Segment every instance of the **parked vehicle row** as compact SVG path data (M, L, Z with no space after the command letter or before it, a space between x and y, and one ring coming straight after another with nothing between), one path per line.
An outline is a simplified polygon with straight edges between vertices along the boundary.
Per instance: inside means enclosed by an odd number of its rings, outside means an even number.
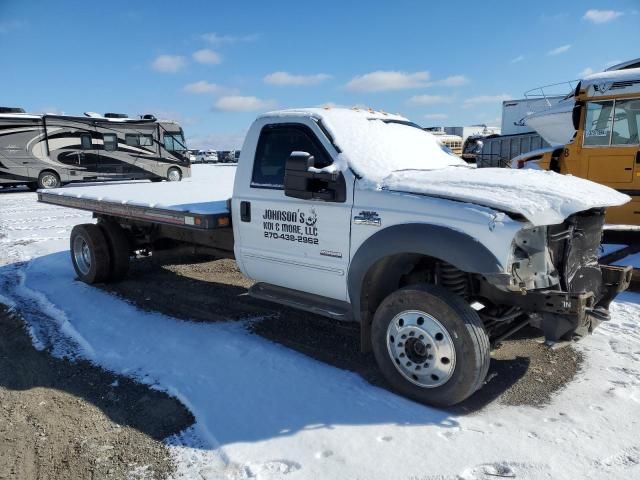
M190 154L192 159L192 163L237 163L240 155L240 150L224 151L218 151L210 149L206 150L190 150Z

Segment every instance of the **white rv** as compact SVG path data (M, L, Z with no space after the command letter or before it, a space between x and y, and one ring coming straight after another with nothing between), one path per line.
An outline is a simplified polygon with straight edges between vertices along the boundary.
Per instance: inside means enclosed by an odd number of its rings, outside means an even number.
M136 119L130 118L123 114L108 113L103 116L93 113L86 113L84 117L46 114L26 114L23 109L0 107L0 187L23 184L33 188L56 188L66 183L85 181L101 181L121 179L141 179L178 181L190 174L190 165L182 129L178 123L171 121L159 121L152 114Z

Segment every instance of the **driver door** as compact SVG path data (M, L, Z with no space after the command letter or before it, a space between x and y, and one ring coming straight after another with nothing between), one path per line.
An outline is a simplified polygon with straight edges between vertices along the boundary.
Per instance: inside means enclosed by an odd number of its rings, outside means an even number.
M614 100L591 102L587 105L587 112L583 145L588 167L587 179L618 189L629 189L640 171L640 165L637 117L633 109L634 105L640 104L640 100Z
M256 148L250 186L241 190L234 200L234 207L241 209L240 222L234 223L239 234L236 240L236 251L248 276L262 282L340 300L347 300L347 284L346 280L349 258L351 205L353 181L346 180L346 201L323 201L315 199L300 199L286 196L284 190L285 164L291 153L296 151L307 152L314 156L318 165L333 163L334 148L314 122L309 119L309 123L274 123L263 126Z

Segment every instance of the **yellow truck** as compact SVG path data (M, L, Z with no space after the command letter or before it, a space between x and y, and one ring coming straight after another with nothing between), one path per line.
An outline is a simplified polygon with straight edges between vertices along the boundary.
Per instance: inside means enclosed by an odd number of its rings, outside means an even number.
M640 142L639 138L640 118L640 67L594 74L582 80L575 90L575 104L571 117L576 133L568 144L531 152L512 159L512 168L530 168L551 170L584 178L606 185L631 196L632 201L622 206L608 209L606 219L608 224L640 225Z

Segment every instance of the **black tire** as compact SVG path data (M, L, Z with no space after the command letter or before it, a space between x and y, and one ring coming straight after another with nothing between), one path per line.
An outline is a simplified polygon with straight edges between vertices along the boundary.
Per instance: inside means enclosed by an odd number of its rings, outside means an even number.
M61 185L61 181L59 175L55 172L46 170L40 173L38 177L37 186L40 189L48 189L59 188Z
M490 345L488 335L478 314L460 297L443 288L425 284L404 287L385 298L375 313L372 326L372 346L377 363L384 377L397 392L418 402L435 406L449 406L462 402L482 386L488 371L490 360ZM433 353L437 352L438 345L431 346L428 342L445 341L455 352L454 359L442 358L442 365L450 365L447 379L444 384L429 387L419 385L422 379L413 375L416 383L408 379L408 369L418 368L420 361L425 368L419 373L427 379L430 363L434 369L438 359L426 360L419 357L413 365L410 360L414 360L415 352L409 350L409 340L402 344L402 339L396 339L387 333L397 327L389 326L395 320L395 325L402 325L402 316L415 311L427 313L427 318L437 319L435 328L443 327L447 336L443 341L441 333L434 338L427 336L426 344L427 348L434 348ZM395 356L398 351L406 352L398 355L405 358L399 359ZM424 349L422 350L427 353L433 351ZM412 337L408 339L418 344ZM437 376L431 375L437 380Z
M93 224L81 224L74 227L71 232L70 243L71 259L78 278L85 283L91 284L103 282L107 280L109 276L111 267L111 259L109 251L109 246L101 228Z
M104 281L119 281L125 278L129 270L131 247L125 232L119 224L111 221L102 221L97 224L102 230L108 244L111 264L108 278Z
M167 174L167 181L181 181L182 177L182 173L180 169L176 167L172 167L168 169Z

